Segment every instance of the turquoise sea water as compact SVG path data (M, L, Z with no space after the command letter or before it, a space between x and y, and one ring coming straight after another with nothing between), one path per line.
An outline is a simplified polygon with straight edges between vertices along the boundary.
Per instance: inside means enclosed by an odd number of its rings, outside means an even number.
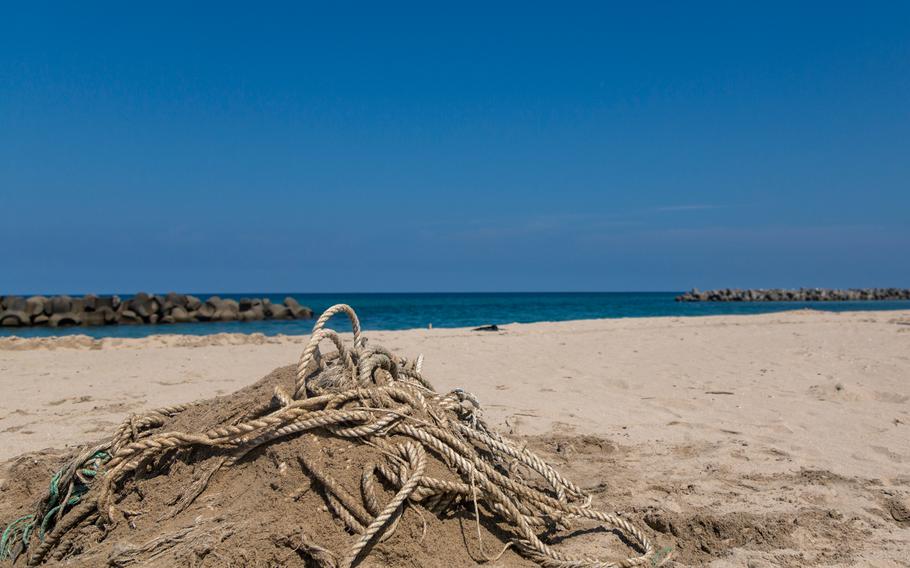
M673 300L680 292L608 292L604 293L479 293L313 294L297 293L265 294L259 293L217 294L224 298L268 297L275 303L290 295L312 308L316 314L336 303L349 303L357 312L365 329L391 330L424 327L464 327L517 322L558 321L581 319L664 316L690 316L763 313L806 308L834 311L910 309L910 301L852 302L721 303L678 303ZM201 335L221 332L277 334L307 334L313 326L313 320L287 321L235 322L125 326L81 327L59 329L43 328L0 329L0 335L15 335L29 337L74 334L83 334L95 337L142 337L155 334L172 333ZM340 317L333 327L346 330L346 322ZM203 299L214 294L196 293Z

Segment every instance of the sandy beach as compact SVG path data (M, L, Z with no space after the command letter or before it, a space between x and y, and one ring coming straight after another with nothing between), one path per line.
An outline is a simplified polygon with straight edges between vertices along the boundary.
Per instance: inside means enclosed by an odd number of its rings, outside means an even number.
M746 566L909 566L910 534L910 311L833 313L802 311L767 315L621 319L506 325L498 332L444 329L365 333L370 339L404 355L425 354L424 372L441 392L460 387L477 395L493 425L526 440L561 469L614 508L640 517L659 539L671 539L678 550L677 565ZM295 363L307 337L232 335L198 337L161 335L142 339L0 339L0 460L50 447L61 448L101 437L134 411L234 392L280 366Z

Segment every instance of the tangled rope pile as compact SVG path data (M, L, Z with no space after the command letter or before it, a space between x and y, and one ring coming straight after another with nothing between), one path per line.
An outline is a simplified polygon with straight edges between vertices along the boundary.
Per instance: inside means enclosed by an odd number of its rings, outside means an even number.
M377 542L393 534L406 507L420 507L438 515L454 507L470 507L479 524L481 508L514 533L500 554L510 547L543 566L555 568L612 568L660 565L666 558L636 526L620 516L592 509L590 496L530 451L490 429L481 417L478 400L461 389L440 395L421 374L422 356L411 362L383 348L366 344L355 312L347 305L335 305L320 316L299 361L294 392L289 395L277 387L272 398L236 422L197 432L155 431L188 406L164 408L127 420L108 441L83 451L55 476L47 495L39 501L34 514L13 521L4 533L0 553L13 558L27 552L30 567L66 555L72 529L90 522L109 527L118 516L117 499L130 473L147 467L167 453L206 447L220 451L215 467L189 489L174 511L186 509L220 467L230 467L256 448L313 429L378 449L386 460L365 464L361 478L360 500L302 455L298 456L301 465L321 484L329 507L354 536L349 549L339 555L314 543L306 547L313 562L325 568L346 568L357 565ZM581 521L592 521L623 533L641 554L617 561L566 557L541 540L543 533ZM336 332L324 326L338 312L350 317L354 343L348 347ZM446 479L428 475L430 459L443 463L452 475ZM396 493L385 505L377 498L376 481L380 479ZM323 354L319 344L328 339L337 349Z

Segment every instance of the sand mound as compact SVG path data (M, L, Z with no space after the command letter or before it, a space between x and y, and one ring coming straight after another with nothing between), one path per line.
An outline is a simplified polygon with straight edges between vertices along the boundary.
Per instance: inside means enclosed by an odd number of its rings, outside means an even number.
M304 543L315 543L332 551L345 551L353 538L329 506L321 486L298 462L299 457L331 473L335 480L355 495L360 494L361 465L380 461L385 457L376 449L319 431L286 438L256 450L232 467L222 468L210 479L204 492L185 510L173 515L189 490L212 470L220 457L220 451L196 450L174 455L131 478L116 507L123 512L110 529L88 524L76 530L66 552L58 555L72 566L170 566L187 565L224 566L304 566L309 554ZM462 526L468 539L474 537L472 516L464 509L440 516L412 511L404 515L393 537L377 545L364 566L429 566L434 565L473 566L476 543L463 544ZM280 368L255 384L229 396L196 403L161 428L169 430L200 431L212 424L229 424L244 416L250 408L270 398L275 386L293 389L295 368ZM72 455L46 454L19 459L12 464L0 512L5 520L27 515L46 490L49 478ZM482 527L486 546L501 542L502 532L487 522ZM534 566L511 551L507 552L508 566ZM383 488L380 500L388 501L393 493Z
M354 312L343 306L333 311L349 311L354 330L354 345L346 348L335 333L321 328L332 312L320 319L298 367L280 368L258 382L231 395L132 417L113 436L64 455L50 453L18 459L9 470L0 511L2 519L16 519L5 531L0 552L22 563L79 566L441 566L472 566L495 557L499 566L605 567L659 564L667 555L655 549L645 534L623 518L593 510L586 494L525 448L488 430L472 397L460 391L438 395L420 373L420 360L410 362L377 347L365 347ZM563 542L573 530L599 527L614 531L600 533L597 556L618 561L573 557L571 545ZM323 356L318 346L321 339L334 340L338 350ZM630 546L637 554L626 561Z

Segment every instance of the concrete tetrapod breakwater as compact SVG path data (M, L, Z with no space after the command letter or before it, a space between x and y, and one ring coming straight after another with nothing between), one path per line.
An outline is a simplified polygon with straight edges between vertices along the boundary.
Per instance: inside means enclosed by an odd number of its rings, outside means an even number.
M276 319L309 319L313 317L313 310L298 303L296 299L287 296L281 304L259 298L223 299L217 296L210 297L204 301L197 297L173 292L163 295L152 295L142 292L124 300L117 295L107 296L86 295L81 297L59 296L32 296L27 298L20 296L0 296L0 327L48 326L53 327L82 325L91 326L125 324L159 324L222 321L250 321Z
M864 301L887 300L910 300L910 289L890 288L838 289L804 288L794 290L780 289L721 289L705 291L701 291L695 288L675 298L677 302L775 302L798 301Z

